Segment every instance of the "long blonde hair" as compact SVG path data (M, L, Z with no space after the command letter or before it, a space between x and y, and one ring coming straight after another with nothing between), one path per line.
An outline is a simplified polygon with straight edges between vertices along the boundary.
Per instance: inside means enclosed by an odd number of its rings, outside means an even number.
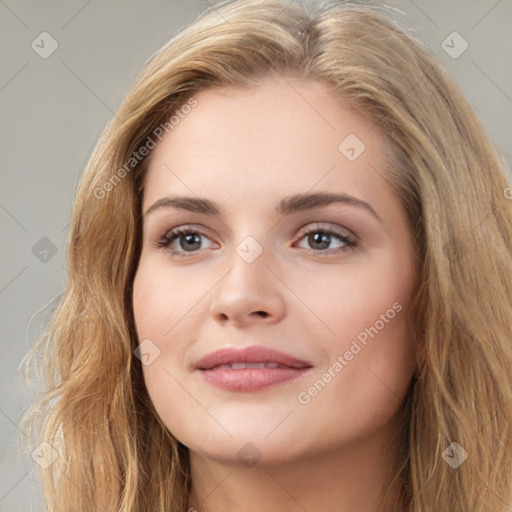
M380 128L390 142L386 178L404 206L411 224L420 273L415 320L419 367L412 385L404 425L400 475L407 512L505 512L512 502L512 204L505 162L456 84L424 45L396 24L385 8L329 0L305 6L283 0L232 0L217 4L180 32L147 62L112 120L103 133L89 161L78 190L72 214L67 255L68 283L44 334L25 359L24 370L35 370L39 353L47 385L46 393L27 412L20 427L31 434L31 450L45 440L60 456L40 473L47 507L51 512L144 511L186 511L190 482L188 450L171 435L154 410L143 381L140 361L133 354L138 344L132 310L132 285L141 245L140 201L146 158L138 158L161 125L171 130L170 117L199 91L216 85L252 87L269 74L318 80L331 85L341 104L351 107ZM454 441L467 453L467 459L455 468L448 460L463 453Z

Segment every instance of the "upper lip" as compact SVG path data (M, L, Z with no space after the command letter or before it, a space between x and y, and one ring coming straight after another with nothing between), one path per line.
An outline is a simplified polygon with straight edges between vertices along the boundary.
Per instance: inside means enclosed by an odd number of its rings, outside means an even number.
M229 347L220 349L205 356L198 360L195 365L196 369L204 370L211 369L217 366L225 364L242 363L268 363L272 362L293 368L301 368L312 367L309 362L279 351L267 347L255 345L241 349L237 349Z

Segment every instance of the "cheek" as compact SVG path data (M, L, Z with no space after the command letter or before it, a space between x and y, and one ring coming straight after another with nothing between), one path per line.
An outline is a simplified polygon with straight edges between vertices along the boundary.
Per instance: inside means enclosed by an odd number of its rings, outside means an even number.
M311 381L304 383L299 401L309 413L322 415L327 425L332 425L334 436L338 428L349 430L355 426L354 432L367 433L369 429L384 425L398 409L403 400L416 367L413 336L408 324L410 302L414 285L414 273L412 264L395 254L388 253L372 259L371 265L361 261L360 268L341 269L330 279L319 279L324 284L320 294L310 283L302 290L303 296L318 297L315 306L325 324L334 334L326 329L323 337L326 356L325 364Z
M393 395L402 396L408 386L416 365L412 332L409 327L409 310L414 284L414 271L411 263L395 253L383 252L367 260L361 259L356 266L339 267L335 272L327 267L316 273L315 280L303 276L302 285L298 295L308 298L308 305L321 321L317 334L323 333L318 341L325 355L325 366L320 371L331 371L336 377L326 376L330 390L317 402L328 408L329 399L336 403L343 397L343 409L347 404L346 400L353 401L352 407L357 408L366 403L377 409L390 398L393 403ZM332 368L340 355L342 364ZM308 329L307 321L301 319L304 329ZM310 332L312 317L308 315ZM329 277L321 273L330 272ZM320 382L318 387L323 389Z
M186 313L186 307L192 298L190 287L180 281L179 273L171 277L166 265L154 258L142 256L134 279L133 292L133 311L138 335L141 340L146 337L153 337L157 339L164 339L179 317Z
M139 343L146 343L149 351L156 354L151 364L143 365L143 370L147 384L155 381L155 389L162 389L162 379L169 385L169 375L165 370L174 372L182 363L189 347L198 339L200 329L206 313L207 303L204 297L207 293L209 279L203 279L195 272L191 274L178 270L172 271L166 258L149 256L141 258L133 283L133 311Z
M412 292L414 275L411 263L401 255L393 252L381 250L353 260L348 264L318 266L313 273L307 268L295 273L288 282L307 308L314 316L305 311L305 317L310 326L319 324L318 333L322 333L325 340L332 338L334 344L339 340L350 340L378 322L379 331L384 320L386 330L390 331L390 325L394 330L405 314ZM390 323L385 321L391 317Z
M141 352L150 354L148 362L141 358L144 382L150 397L157 411L168 427L175 426L175 417L187 417L193 406L184 390L177 382L182 380L176 371L176 365L183 360L187 347L195 337L198 321L197 315L201 308L193 305L198 299L198 291L193 287L188 286L176 271L171 276L167 266L150 257L141 258L133 283L133 309L137 333L141 348ZM178 381L172 377L176 375Z

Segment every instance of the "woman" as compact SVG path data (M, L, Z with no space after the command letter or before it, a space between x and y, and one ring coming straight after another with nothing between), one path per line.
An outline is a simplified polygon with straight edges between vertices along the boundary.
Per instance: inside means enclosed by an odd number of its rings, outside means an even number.
M40 347L45 346L48 391L27 416L21 428L34 427L35 444L48 443L52 455L41 475L49 511L136 510L309 510L505 512L512 502L512 359L509 348L512 317L512 208L504 162L455 83L424 48L385 17L385 10L331 1L306 8L281 0L237 1L220 3L171 40L145 66L99 142L83 176L73 210L68 253L69 283Z

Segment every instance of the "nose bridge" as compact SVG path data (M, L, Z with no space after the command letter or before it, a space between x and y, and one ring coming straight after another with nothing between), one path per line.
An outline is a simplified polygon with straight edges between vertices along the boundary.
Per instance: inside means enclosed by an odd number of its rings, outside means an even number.
M278 281L266 266L271 264L272 257L269 249L264 247L255 237L248 235L233 250L228 262L230 270L227 274L215 288L214 297L211 306L211 313L217 320L226 321L230 320L238 324L264 319L268 321L277 321L284 313L284 303Z
M268 244L264 245L256 240L253 236L247 236L236 246L231 258L232 272L234 281L241 281L246 283L256 292L261 292L269 288L268 277L268 270L266 267L270 262L271 256Z

